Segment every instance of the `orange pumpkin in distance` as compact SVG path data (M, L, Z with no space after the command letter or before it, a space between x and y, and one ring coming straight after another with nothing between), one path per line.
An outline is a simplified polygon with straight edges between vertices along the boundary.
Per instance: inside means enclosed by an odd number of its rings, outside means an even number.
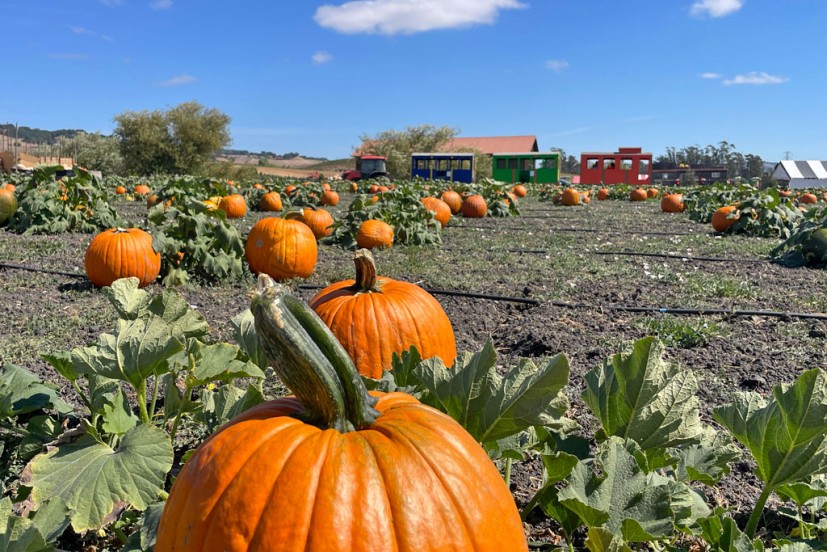
M336 206L339 202L340 198L338 192L327 189L322 195L321 200L321 205L332 206Z
M380 220L365 220L360 225L357 231L356 237L356 241L359 247L367 249L380 248L389 248L392 246L394 233L393 228L385 222Z
M421 200L426 209L434 213L434 218L440 223L441 227L445 227L448 223L451 217L451 208L443 201L434 197L426 197Z
M86 274L91 282L98 287L110 286L116 279L131 277L139 278L139 287L144 287L155 281L160 273L161 263L161 255L152 248L152 236L139 228L113 228L101 232L92 239L86 251L84 262Z
M145 195L150 194L151 190L148 186L143 184L140 184L134 187L134 195L141 196Z
M442 201L446 203L449 207L452 215L456 215L460 212L462 205L462 199L460 195L456 192L452 190L448 190L443 192L441 196Z
M662 199L661 204L662 212L671 213L679 213L684 211L685 205L682 198L682 194L673 193L671 194L665 194Z
M713 214L711 223L715 231L723 233L730 229L734 225L736 221L740 219L740 215L737 211L737 206L733 205L722 207ZM731 213L736 213L733 218L728 218Z
M332 235L334 220L331 214L324 209L310 206L302 209L299 219L310 228L317 240Z
M124 186L120 185L119 184L116 188L115 193L118 195L122 195L126 194L127 190Z
M660 193L658 189L656 188L650 188L647 190L647 194L648 198L654 198L658 197Z
M245 198L239 194L232 194L221 198L218 209L223 210L227 217L231 219L244 217L247 212L247 206Z
M798 199L801 204L814 204L818 202L818 199L816 195L811 193L803 193Z
M469 218L484 218L487 213L487 205L485 199L480 195L472 195L467 197L466 197L462 203L461 210L464 217Z
M270 217L262 219L255 224L248 235L245 247L245 256L253 272L266 274L278 281L292 278L306 278L311 275L317 262L318 250L315 237L309 227L301 221Z
M561 200L563 205L568 206L575 206L580 204L580 195L574 188L568 188L563 191Z
M648 198L648 194L646 190L642 188L637 188L632 190L630 196L631 201L646 201Z
M597 194L597 198L599 201L608 200L609 198L609 190L606 188L602 188L598 190Z
M276 192L269 192L261 196L259 207L262 211L271 212L282 211L283 205L280 195Z
M523 198L527 196L527 190L524 185L518 184L512 188L513 193L519 198Z
M14 184L10 183L6 183L2 185L4 186L0 186L0 189L2 189L6 190L10 192L14 192L16 191L16 187Z

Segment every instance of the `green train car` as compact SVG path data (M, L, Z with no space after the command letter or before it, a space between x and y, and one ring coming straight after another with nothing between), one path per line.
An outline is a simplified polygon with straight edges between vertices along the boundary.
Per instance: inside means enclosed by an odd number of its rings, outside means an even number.
M559 152L539 153L524 153L501 153L493 155L493 178L498 181L515 184L520 183L531 183L554 184L560 182L560 169L561 161Z

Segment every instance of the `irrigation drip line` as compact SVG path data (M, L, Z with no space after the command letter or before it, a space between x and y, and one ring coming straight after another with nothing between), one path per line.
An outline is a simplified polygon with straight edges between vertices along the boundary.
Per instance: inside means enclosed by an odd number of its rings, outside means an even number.
M82 273L60 271L26 266L7 263L0 263L0 268L12 269L49 274L81 278L86 278L86 274Z
M651 253L628 251L596 251L592 253L596 255L613 256L632 256L649 257L666 258L693 261L710 262L750 263L766 263L771 261L767 259L751 259L725 258L683 255L660 253Z
M611 310L629 312L646 312L681 315L714 315L737 316L757 316L764 317L827 320L827 314L787 312L755 310L731 310L715 308L687 308L641 307L617 305L593 305L578 303L570 303L554 301L549 301L554 306L575 309Z
M504 252L522 254L530 254L545 255L549 253L548 250L540 249L509 248L507 249L490 249L483 251L490 253L502 253ZM467 254L468 250L463 250L455 248L447 248L443 247L438 250L449 252L463 252Z
M648 236L691 236L699 234L688 232L657 232L615 229L604 230L598 229L568 228L542 228L543 231L556 232L591 233L600 234L598 233L611 234L630 234ZM467 225L458 225L449 227L452 228L479 229L486 230L504 230L523 231L527 230L536 231L537 229L526 227L487 226Z
M440 295L490 300L497 301L508 302L538 306L543 303L539 300L524 298L503 296L479 293L437 289L423 288L424 290L433 295ZM305 284L300 284L298 289L313 290L323 289L324 286Z

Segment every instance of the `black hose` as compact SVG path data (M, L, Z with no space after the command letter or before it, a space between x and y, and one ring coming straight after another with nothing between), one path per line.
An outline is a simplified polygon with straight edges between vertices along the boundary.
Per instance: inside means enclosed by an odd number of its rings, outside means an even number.
M628 312L649 312L665 314L686 315L713 315L736 316L755 316L781 318L793 318L823 320L827 320L827 314L804 313L752 310L731 310L715 308L681 308L651 307L645 306L641 307L617 305L593 305L578 303L570 303L554 301L548 303L558 307L576 309L609 310Z
M700 234L688 232L658 232L627 230L606 230L594 229L572 228L542 228L543 231L554 232L590 233L601 234L629 234L649 236L691 236ZM535 230L528 227L485 226L467 225L455 225L448 228L482 229L483 230L503 230L518 231Z
M86 278L86 273L75 273L38 268L6 263L0 263L0 268L4 268L34 272L39 272L47 274L66 276L80 278Z
M746 259L691 256L661 253L650 253L627 251L596 251L592 253L596 255L615 256L632 256L651 257L677 259L683 260L709 262L751 263L765 263L771 261L764 259Z
M503 296L469 292L423 288L424 290L433 295L439 295L483 299L497 301L508 302L538 306L543 303L539 300L523 298ZM304 284L297 285L298 289L313 290L322 289L327 286Z

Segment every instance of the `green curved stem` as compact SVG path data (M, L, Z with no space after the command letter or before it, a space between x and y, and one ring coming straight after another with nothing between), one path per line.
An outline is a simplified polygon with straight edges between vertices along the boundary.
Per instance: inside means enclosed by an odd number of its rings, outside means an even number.
M267 275L261 274L252 299L251 310L254 316L257 336L266 357L284 383L295 395L304 407L307 421L319 427L335 429L342 432L369 427L380 414L373 408L377 401L368 392L348 355L324 323L307 304L292 296L285 287L277 284Z
M745 531L746 536L751 539L753 538L759 522L762 516L764 507L772 491L771 486L765 486L760 495L756 503L753 511L748 521Z

